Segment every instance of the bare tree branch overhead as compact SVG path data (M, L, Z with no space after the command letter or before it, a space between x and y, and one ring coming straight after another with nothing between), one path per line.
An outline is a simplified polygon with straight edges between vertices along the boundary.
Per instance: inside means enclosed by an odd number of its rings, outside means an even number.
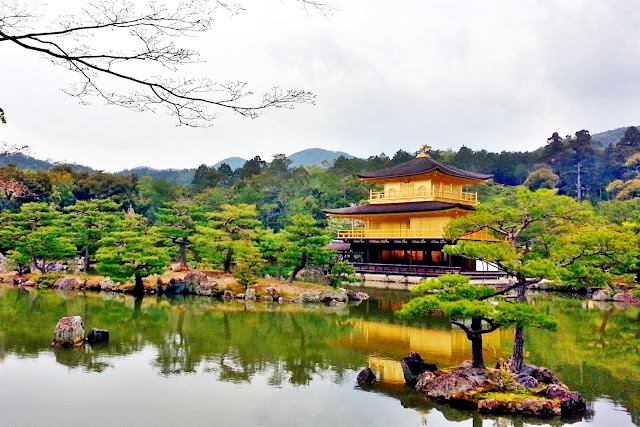
M178 125L197 126L210 126L222 110L229 109L243 116L255 118L268 108L292 108L297 104L314 103L316 95L306 90L288 90L277 87L262 95L255 95L244 81L217 82L206 77L182 77L179 72L185 65L201 61L198 52L178 45L186 38L210 31L214 12L222 10L234 15L245 9L241 4L222 1L190 0L179 0L172 6L151 1L142 6L126 0L99 0L88 4L78 14L59 16L44 28L40 28L39 7L19 0L8 0L0 3L0 40L40 54L79 75L79 81L63 91L85 104L93 97L99 97L111 105L121 106L134 111L156 111L160 108L175 117ZM313 12L326 16L334 10L330 5L318 1L297 0L308 13ZM124 91L109 89L108 78L127 83L132 89Z

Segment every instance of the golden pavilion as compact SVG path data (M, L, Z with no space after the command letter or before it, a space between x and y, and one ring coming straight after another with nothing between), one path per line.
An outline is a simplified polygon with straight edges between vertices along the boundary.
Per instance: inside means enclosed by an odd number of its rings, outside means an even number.
M476 272L476 260L447 255L442 252L445 243L444 228L450 220L474 212L479 202L477 192L465 192L465 186L484 182L493 176L464 170L438 162L430 157L428 147L424 146L416 158L405 163L381 170L357 175L362 181L384 185L383 191L371 191L368 205L323 210L328 216L351 219L351 228L338 231L337 238L342 241L333 244L343 257L354 263L356 271L429 275L435 275L450 272ZM498 240L484 230L463 236L462 239L492 241Z

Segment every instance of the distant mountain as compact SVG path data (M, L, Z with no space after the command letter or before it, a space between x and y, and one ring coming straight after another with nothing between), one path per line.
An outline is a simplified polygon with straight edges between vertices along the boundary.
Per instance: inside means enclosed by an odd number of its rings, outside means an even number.
M616 143L623 137L625 132L629 126L626 126L606 131L592 135L592 141L596 147L604 148L608 146ZM640 128L640 126L636 127Z
M142 166L130 169L126 169L115 173L118 175L126 175L135 174L139 176L139 177L148 176L155 180L158 179L162 179L174 182L181 185L190 185L193 179L195 173L195 169L158 169Z
M24 154L19 153L0 158L0 167L3 167L9 164L15 164L18 169L37 171L40 170L48 170L55 166L64 165L70 166L72 170L79 172L87 171L88 172L95 172L96 170L86 166L76 164L72 164L60 162L60 163L47 160L38 159Z
M218 168L224 163L226 163L230 166L232 170L235 170L244 166L246 159L245 159L238 157L230 157L225 159L224 159L214 164L212 167L217 169Z
M338 151L332 151L319 148L312 148L310 149L306 149L292 154L288 157L292 162L291 166L293 167L317 165L322 165L323 161L326 161L332 163L341 156L351 159L356 157L347 153Z
M6 165L14 163L18 169L24 169L36 171L39 170L48 170L55 165L49 161L37 159L20 153L16 154L10 155L0 158L0 167L8 166Z

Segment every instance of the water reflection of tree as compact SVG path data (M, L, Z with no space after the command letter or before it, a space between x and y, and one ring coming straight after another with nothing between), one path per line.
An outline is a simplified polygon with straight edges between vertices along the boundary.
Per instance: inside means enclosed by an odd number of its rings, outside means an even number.
M201 365L206 372L215 372L221 381L248 382L256 373L268 373L270 385L279 386L286 380L295 385L309 384L313 375L329 371L334 372L334 381L340 381L348 369L354 369L363 364L365 358L348 350L335 347L332 343L347 334L351 328L334 316L302 313L293 314L253 311L239 311L232 314L212 310L201 313L183 312L178 318L176 336L155 344L158 349L158 355L154 363L162 374L169 375L184 372L196 372Z
M640 387L640 309L630 307L621 310L612 305L604 305L601 309L587 308L588 301L572 300L563 298L536 297L535 303L545 308L558 322L558 330L554 333L538 331L529 334L527 338L533 344L529 347L531 363L547 366L572 389L580 391L589 400L606 395L627 408L635 423L640 423L640 402L638 394Z
M94 371L101 371L109 367L109 355L124 355L140 351L146 345L152 345L158 352L153 364L162 375L172 375L202 371L215 372L221 381L246 382L258 373L268 373L270 384L278 386L287 381L296 385L308 384L314 375L331 373L334 381L342 381L346 372L364 365L365 356L350 350L338 347L333 344L348 334L352 327L336 316L313 313L299 313L295 314L253 311L238 311L231 313L217 310L210 299L187 299L169 300L161 298L134 299L128 296L110 294L102 296L94 293L67 293L63 296L47 290L30 292L11 290L0 296L0 324L4 325L0 340L2 352L31 356L52 351L59 363ZM95 327L110 329L112 339L108 346L101 348L86 347L78 350L59 349L55 351L49 347L52 330L60 317L81 314L88 328Z

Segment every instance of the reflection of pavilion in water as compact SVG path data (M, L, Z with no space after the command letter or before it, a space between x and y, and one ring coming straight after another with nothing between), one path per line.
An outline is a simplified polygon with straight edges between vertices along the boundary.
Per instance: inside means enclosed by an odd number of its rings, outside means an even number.
M368 362L371 369L379 373L381 382L404 382L399 360L411 351L418 352L427 363L435 363L440 367L447 367L457 365L471 357L471 344L462 330L453 329L449 330L426 329L400 325L388 324L355 319L349 322L353 327L347 346L363 351L369 352ZM510 344L513 339L513 331L509 329L505 330L500 329L484 336L484 349L489 350L485 354L485 361L489 365L496 361L492 351L495 351L497 357L507 357L502 351L503 344Z

